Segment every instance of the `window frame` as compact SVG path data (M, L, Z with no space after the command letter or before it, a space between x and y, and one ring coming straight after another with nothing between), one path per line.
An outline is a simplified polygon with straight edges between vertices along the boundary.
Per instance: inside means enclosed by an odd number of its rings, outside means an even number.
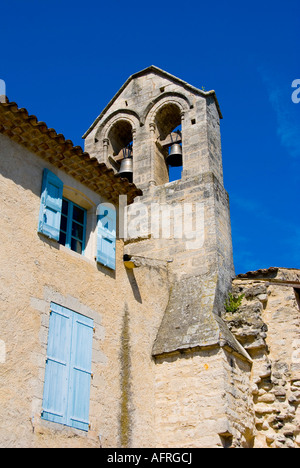
M59 244L64 246L69 249L81 255L85 255L86 241L87 217L87 210L81 206L69 199L63 196L62 199L62 204L67 201L68 207L68 212L66 216L62 210L61 215L60 230L59 241L58 239ZM83 227L83 236L82 240L76 236L72 235L72 227L73 221ZM83 211L83 224L73 219L74 207L78 208ZM82 248L80 253L76 250L72 249L72 238L82 243ZM62 222L63 218L67 218L67 222L66 231L62 229ZM65 245L61 241L61 233L65 234L66 238Z
M55 241L61 246L76 255L89 260L96 260L97 263L116 271L116 251L117 229L117 207L113 204L103 201L99 202L103 197L98 197L98 203L89 198L80 190L68 185L53 172L45 167L43 171L38 226L37 232ZM83 212L83 222L74 219L73 212L75 207ZM82 238L72 234L72 227L73 223L77 223L80 228L76 232L80 234L82 229ZM68 207L67 213L63 212L63 203L66 202ZM81 247L79 250L74 242L81 242ZM107 212L103 212L103 207L107 208ZM73 242L74 250L72 247Z

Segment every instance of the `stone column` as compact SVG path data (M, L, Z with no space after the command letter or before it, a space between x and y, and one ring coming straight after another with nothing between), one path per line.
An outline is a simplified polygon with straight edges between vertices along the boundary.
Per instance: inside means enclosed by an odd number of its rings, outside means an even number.
M103 160L106 164L108 161L108 152L109 140L110 139L107 138L103 139Z
M150 129L150 143L151 141L150 148L150 154L151 168L150 175L149 186L154 186L156 185L154 172L155 156L155 146L154 148L156 137L155 133L156 127L154 123L150 123L149 125Z

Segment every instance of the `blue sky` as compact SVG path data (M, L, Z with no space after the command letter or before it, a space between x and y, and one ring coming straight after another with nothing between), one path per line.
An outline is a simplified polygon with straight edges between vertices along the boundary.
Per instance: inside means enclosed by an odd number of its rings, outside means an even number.
M90 0L84 2L65 0L11 0L1 4L1 40L0 79L5 80L8 97L77 144L83 145L82 135L130 75L153 64L199 88L215 89L224 118L221 123L222 144L225 187L230 195L233 246L236 273L275 266L300 268L300 232L299 209L300 157L300 105L292 102L292 81L300 78L299 42L300 36L300 0L289 0L285 2L256 0L249 2L218 0L213 2L191 1L186 3L175 0L160 2L117 1L105 2Z

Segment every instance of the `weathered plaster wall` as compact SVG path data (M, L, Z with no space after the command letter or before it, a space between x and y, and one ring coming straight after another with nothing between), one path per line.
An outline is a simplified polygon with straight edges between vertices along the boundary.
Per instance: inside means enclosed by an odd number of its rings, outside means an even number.
M43 169L45 165L43 161L25 149L5 137L0 136L0 197L1 215L0 234L1 238L0 287L0 341L5 344L5 357L0 364L0 446L5 447L81 447L98 447L101 434L101 445L108 447L133 444L138 434L144 434L143 444L151 444L154 439L152 409L154 405L154 364L151 359L151 346L160 323L163 309L168 297L167 271L164 264L154 267L145 266L132 272L126 272L123 262L123 241L117 241L117 267L115 272L96 264L92 254L93 229L90 234L91 247L85 258L38 234L37 230ZM42 401L50 305L51 300L94 319L95 329L93 343L90 415L91 428L88 433L40 420ZM52 169L69 185L85 196L93 206L100 202L99 197L63 174ZM142 427L149 426L146 438Z

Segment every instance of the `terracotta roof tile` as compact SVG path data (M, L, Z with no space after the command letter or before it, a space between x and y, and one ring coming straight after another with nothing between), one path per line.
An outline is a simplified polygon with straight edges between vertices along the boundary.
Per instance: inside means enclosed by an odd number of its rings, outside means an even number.
M99 163L95 157L92 157L79 146L73 145L72 141L65 138L63 134L59 134L52 128L48 128L45 122L39 121L35 115L29 115L27 110L23 108L19 108L15 102L6 101L0 103L0 132L31 151L60 169L71 175L76 179L94 191L105 197L107 200L117 204L119 195L127 195L128 203L132 203L135 197L142 195L142 191L126 179L121 178L103 163Z

